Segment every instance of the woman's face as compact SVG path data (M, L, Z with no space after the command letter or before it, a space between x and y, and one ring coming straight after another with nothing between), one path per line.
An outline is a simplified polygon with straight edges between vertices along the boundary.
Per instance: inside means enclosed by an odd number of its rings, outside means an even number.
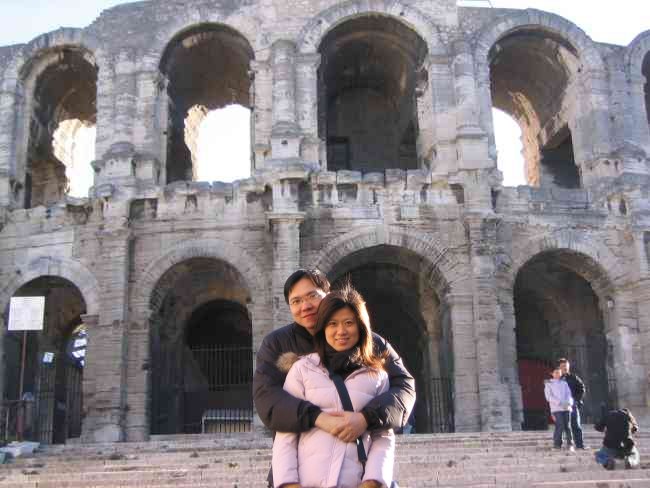
M348 350L357 345L360 337L359 326L353 312L350 308L346 307L337 311L330 317L325 326L325 338L327 343L338 352L344 351Z

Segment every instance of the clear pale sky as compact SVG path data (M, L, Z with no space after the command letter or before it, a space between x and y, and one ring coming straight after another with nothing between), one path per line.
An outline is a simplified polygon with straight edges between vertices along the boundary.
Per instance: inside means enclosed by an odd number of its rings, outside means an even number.
M640 33L650 28L650 0L618 0L614 2L601 0L492 0L492 6L499 8L534 8L556 13L573 22L596 41L622 45L627 45ZM8 45L28 42L38 35L63 27L84 27L97 18L102 10L119 4L132 3L131 1L118 0L3 0L2 13L0 20L0 45ZM500 167L505 175L504 184L515 184L522 183L516 173L524 167L518 154L516 129L503 127L500 119L496 119L496 131L499 153ZM205 178L210 179L232 180L234 176L221 175ZM243 161L240 165L245 175L250 165L249 161ZM506 160L508 167L503 167Z

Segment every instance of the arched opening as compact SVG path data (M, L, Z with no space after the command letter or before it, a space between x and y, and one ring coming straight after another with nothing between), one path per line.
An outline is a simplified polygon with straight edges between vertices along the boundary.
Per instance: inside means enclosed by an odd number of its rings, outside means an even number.
M253 413L251 384L253 371L252 326L246 305L251 299L243 278L237 270L225 262L204 258L194 258L175 265L163 275L152 294L151 337L151 434L162 434L217 432L238 432L251 430Z
M251 171L251 154L250 125L251 121L250 110L240 105L231 105L212 111L208 113L199 128L197 147L197 180L202 181L214 181L229 182L250 177ZM228 164L219 164L219 155L228 155Z
M598 298L591 285L581 274L581 267L592 266L590 260L573 252L559 251L550 251L539 254L525 264L517 274L514 291L514 300L516 324L517 356L524 411L524 429L546 429L548 424L548 408L543 394L544 380L548 379L550 366L560 357L566 357L572 365L572 371L579 375L585 383L587 391L582 412L583 422L590 423L597 419L602 405L613 406L617 402L613 371L613 359L605 334L605 326Z
M645 103L647 118L650 127L650 51L645 56L643 61L642 68L642 73L646 80L644 87L645 99Z
M24 203L26 208L42 205L50 205L59 201L66 195L85 197L93 183L94 172L91 166L94 155L96 117L97 67L91 55L82 48L69 46L46 52L34 64L42 62L48 66L35 79L29 124L29 136L27 152L27 165L25 179Z
M492 101L494 107L510 115L521 127L526 181L532 186L556 186L564 188L579 188L581 184L579 170L575 163L571 133L569 127L569 115L573 101L567 94L579 68L579 61L576 50L565 40L550 33L526 28L521 28L507 34L491 47L489 55Z
M492 111L494 124L495 140L498 155L497 166L503 175L503 186L513 186L526 185L525 168L523 156L522 152L523 148L521 141L522 134L519 126L515 120L508 114L498 109Z
M422 271L429 268L421 257L406 249L385 245L381 245L355 252L338 262L328 275L335 286L348 278L365 298L370 316L372 328L391 343L402 357L407 368L415 376L417 399L411 422L417 433L436 432L452 432L454 427L452 390L453 364L450 314L447 306Z
M426 43L418 34L400 22L391 18L377 15L360 17L344 22L330 31L323 40L319 48L322 60L319 72L319 137L327 142L327 168L333 171L345 169L365 171L381 171L387 168L416 169L420 166L417 146L419 130L417 99L419 91L425 86L426 71L421 68L427 52Z
M4 347L5 375L4 401L18 408L17 399L25 400L23 417L24 435L26 439L48 444L62 444L69 439L81 437L81 429L83 398L82 385L87 332L81 318L86 312L86 305L83 297L76 286L63 278L52 276L43 276L29 282L16 291L13 297L45 296L45 311L42 331L27 331L26 356L22 399L19 390L19 381L21 368L23 332L17 331L5 332ZM17 419L17 412L10 411L10 418Z
M160 70L168 80L167 90L168 108L167 151L166 174L167 183L180 180L196 180L198 169L198 142L200 127L210 112L232 105L239 105L250 110L251 104L250 96L251 84L249 72L250 63L254 56L251 46L241 34L225 26L204 23L177 36L167 48L161 62ZM210 155L208 165L225 167L232 165L231 156L226 151ZM243 135L240 144L247 144L248 160L250 167L250 134L247 142Z

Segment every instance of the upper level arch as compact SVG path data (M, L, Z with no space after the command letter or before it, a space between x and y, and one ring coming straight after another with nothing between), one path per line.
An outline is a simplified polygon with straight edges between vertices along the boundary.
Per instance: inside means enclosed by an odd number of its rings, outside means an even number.
M583 159L588 158L594 148L585 148L583 130L576 120L590 105L589 78L592 72L604 72L603 60L591 39L572 23L555 15L533 10L528 10L498 18L481 32L475 44L475 60L479 78L490 93L482 95L491 100L492 106L510 115L521 127L526 181L533 186L553 185L568 188L577 188L582 185L581 164ZM491 115L483 114L483 120L491 119Z
M351 0L331 7L314 16L301 30L296 41L298 53L316 53L326 35L340 24L358 17L371 15L388 17L397 20L413 31L426 42L427 52L432 53L438 53L444 49L438 33L432 21L422 12L411 6L389 0L380 0L370 3L363 0Z
M632 100L631 102L635 105L641 102L644 106L647 123L650 130L650 30L647 30L636 37L626 49L625 58L625 65L626 73L630 82L634 84L640 82L643 86L643 100ZM645 141L648 137L648 131L645 131ZM638 93L635 89L632 93Z
M248 108L252 107L250 65L254 57L254 51L248 39L232 27L218 23L200 23L184 29L175 35L168 43L160 59L159 70L166 83L165 101L168 122L165 173L167 182L197 179L198 159L198 138L200 126L209 112L230 105L240 105ZM228 160L224 159L210 164L228 164Z

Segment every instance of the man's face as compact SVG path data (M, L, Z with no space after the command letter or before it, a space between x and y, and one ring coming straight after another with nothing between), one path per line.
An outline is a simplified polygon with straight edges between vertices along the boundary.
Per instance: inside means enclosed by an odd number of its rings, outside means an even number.
M569 374L570 370L570 363L568 362L564 362L560 364L560 367L563 375L565 374Z
M289 305L291 313L295 322L306 329L312 334L315 332L316 318L318 307L325 293L322 289L316 287L309 277L303 277L294 285L289 294Z

